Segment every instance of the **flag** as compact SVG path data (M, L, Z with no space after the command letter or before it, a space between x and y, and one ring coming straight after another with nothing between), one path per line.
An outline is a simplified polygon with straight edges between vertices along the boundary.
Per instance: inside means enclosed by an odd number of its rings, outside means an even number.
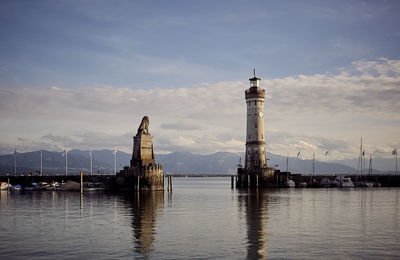
M363 151L362 154L363 157L365 155L365 151Z
M113 155L116 155L118 150L117 150L116 146L113 153Z
M62 153L62 157L64 157L66 154L66 149L64 149Z
M328 149L325 153L325 156L328 156L330 152Z
M16 149L13 154L13 157L16 157L17 155Z
M392 151L392 155L397 155L397 148L396 148Z
M297 155L297 158L301 158L301 151L299 151Z

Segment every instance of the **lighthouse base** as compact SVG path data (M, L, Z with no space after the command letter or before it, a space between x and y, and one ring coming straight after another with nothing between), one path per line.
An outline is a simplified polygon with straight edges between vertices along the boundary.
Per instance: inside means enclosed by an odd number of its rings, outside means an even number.
M238 177L236 183L236 188L268 188L277 187L277 183L275 175L275 168L269 167L263 167L255 169L247 169L239 167L238 170Z

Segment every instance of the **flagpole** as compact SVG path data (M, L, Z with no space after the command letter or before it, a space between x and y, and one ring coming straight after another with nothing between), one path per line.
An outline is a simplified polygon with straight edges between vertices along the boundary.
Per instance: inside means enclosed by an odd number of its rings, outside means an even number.
M115 145L114 154L114 174L116 175L117 172L116 167L116 160L117 152L117 148Z
M315 171L315 153L313 153L313 164L312 173L314 177Z
M67 149L65 149L66 163L66 177L68 174L68 162Z
M330 147L329 152L330 157L329 168L330 173L332 176L331 162L331 149Z
M364 153L362 146L362 137L361 139L360 154L360 170L361 176L363 172L362 167L362 161L363 151Z
M289 158L289 151L287 154L286 168L286 172L288 172L288 168Z
M310 184L312 184L315 173L315 153L313 153L313 160L312 175Z
M288 182L289 178L288 166L289 162L289 151L287 154L286 170L286 182Z
M40 168L40 176L44 175L43 174L42 167L42 149L40 152L41 156L40 159L41 157Z
M395 161L396 159L395 166L395 174L397 175L398 172L397 161L398 154L396 153L398 152L396 147L392 152L393 153L391 154L396 156L396 157Z
M16 176L17 175L16 172L16 161L17 153L15 149L14 156L14 175Z
M90 155L90 167L91 177L92 175L92 167L93 169L92 165L93 167L92 160L92 150L89 151Z

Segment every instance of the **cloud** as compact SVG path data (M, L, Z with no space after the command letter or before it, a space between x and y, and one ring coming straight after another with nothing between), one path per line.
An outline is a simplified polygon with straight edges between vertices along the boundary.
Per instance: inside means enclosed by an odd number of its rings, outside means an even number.
M196 122L173 122L169 123L162 124L161 123L160 128L163 129L182 130L183 131L202 130L202 126L199 124L194 123Z
M244 150L246 105L244 99L244 90L249 87L247 82L218 82L213 84L201 84L184 88L163 89L159 88L141 89L102 86L74 89L56 87L37 89L0 87L0 117L4 123L1 128L0 148L8 151L15 143L20 147L29 147L33 149L40 149L39 144L47 147L94 148L113 147L115 143L126 151L131 151L132 139L143 115L150 116L150 132L155 136L155 148L157 152L168 152L182 150L203 153L222 151L240 152ZM336 74L301 75L290 77L270 79L262 79L262 87L266 89L268 96L265 103L265 125L268 151L281 154L302 149L302 154L310 156L315 151L322 152L330 148L334 149L338 158L357 154L359 139L363 135L371 145L371 150L381 151L381 147L399 146L398 135L400 128L400 61L381 58L375 61L354 61L349 68L343 69ZM20 127L28 123L30 127Z

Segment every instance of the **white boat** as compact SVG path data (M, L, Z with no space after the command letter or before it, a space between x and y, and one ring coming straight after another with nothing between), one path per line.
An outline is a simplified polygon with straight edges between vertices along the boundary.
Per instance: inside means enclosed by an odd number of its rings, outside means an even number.
M295 182L292 180L288 179L285 183L285 187L292 188L296 187L295 186Z
M333 186L338 187L354 187L354 183L352 181L350 177L341 176L337 176L333 182L332 181Z
M21 185L18 184L16 185L11 186L11 189L17 191L21 190L22 186L21 188Z
M1 190L5 190L11 187L11 185L10 185L6 182L1 182L1 187L0 188Z
M46 186L46 190L55 191L56 191L60 190L61 186L61 184L55 181L53 181L47 188Z
M303 188L307 187L307 183L305 182L300 182L299 184L299 188Z
M360 187L373 187L374 185L374 183L373 182L361 181L360 182L356 182L355 186Z
M50 185L46 182L39 182L37 186L35 186L34 190L47 190L48 187L49 189Z

